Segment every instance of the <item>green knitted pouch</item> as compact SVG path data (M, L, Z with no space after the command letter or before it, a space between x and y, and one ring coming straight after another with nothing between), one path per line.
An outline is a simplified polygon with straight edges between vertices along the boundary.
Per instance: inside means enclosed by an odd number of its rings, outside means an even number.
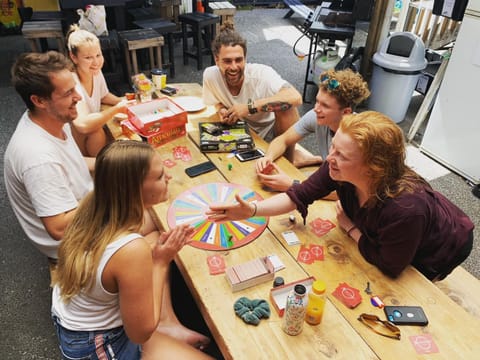
M269 305L267 301L262 299L257 299L251 300L245 297L240 297L234 304L234 308L236 315L240 317L245 323L249 324L258 325L262 318L269 318L270 314L270 309Z

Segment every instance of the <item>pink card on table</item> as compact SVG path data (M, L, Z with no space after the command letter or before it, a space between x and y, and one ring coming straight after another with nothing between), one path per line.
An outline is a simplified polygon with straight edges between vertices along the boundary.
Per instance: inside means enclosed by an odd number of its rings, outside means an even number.
M319 260L324 260L324 255L323 246L315 244L311 244L310 247L310 253L312 254L314 261Z
M437 353L440 351L439 350L431 335L429 334L424 334L422 335L418 335L410 336L409 339L411 343L415 349L418 354L428 354Z
M220 274L225 272L225 262L222 256L218 255L212 255L207 257L207 263L209 270L210 275L215 275Z
M163 162L164 166L166 166L166 167L170 168L176 165L176 162L171 159L165 159Z
M331 220L326 220L319 218L317 218L310 222L311 229L315 234L316 235L320 237L324 235L330 231L331 229L335 228L335 224L330 221Z
M300 249L297 256L297 261L302 262L307 264L311 264L314 262L314 258L310 251L311 250L303 245L300 248Z
M361 303L362 299L360 293L358 289L352 287L346 283L340 283L337 287L332 294L333 295L346 306L353 309Z

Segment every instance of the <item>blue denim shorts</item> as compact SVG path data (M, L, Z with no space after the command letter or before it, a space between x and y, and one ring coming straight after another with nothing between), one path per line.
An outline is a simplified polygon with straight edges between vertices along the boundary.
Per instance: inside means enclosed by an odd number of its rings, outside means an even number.
M61 326L57 317L52 314L52 318L56 329L57 336L59 340L59 346L63 359L74 360L95 360L99 359L120 360L136 360L141 358L141 350L140 345L132 343L128 338L122 326L113 329L96 331L75 331L69 330Z

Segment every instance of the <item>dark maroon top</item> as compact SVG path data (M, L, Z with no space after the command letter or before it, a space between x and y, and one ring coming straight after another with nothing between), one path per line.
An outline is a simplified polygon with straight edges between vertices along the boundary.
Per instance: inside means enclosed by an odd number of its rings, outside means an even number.
M287 194L296 205L299 212L306 218L308 205L336 190L346 215L350 218L362 234L358 244L359 250L365 259L376 266L385 274L392 277L397 277L410 263L422 272L442 272L443 267L447 266L457 253L467 241L474 226L466 214L442 195L420 182L418 188L414 193L404 193L393 199L389 198L373 207L369 208L365 207L360 208L354 186L349 183L333 181L329 174L329 165L326 161L320 168L301 184L295 185L288 189Z

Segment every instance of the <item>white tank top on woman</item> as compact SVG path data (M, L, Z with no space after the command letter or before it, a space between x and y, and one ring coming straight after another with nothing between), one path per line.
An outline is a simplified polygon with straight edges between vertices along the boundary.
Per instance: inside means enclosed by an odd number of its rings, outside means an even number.
M104 268L111 257L121 248L133 240L143 236L136 233L132 233L118 239L107 246L100 260L96 275L95 283L91 290L81 292L73 297L68 303L64 302L60 296L60 290L57 284L54 286L52 296L52 313L59 318L60 324L65 328L76 331L87 331L111 329L121 326L123 323L121 316L119 304L119 293L111 293L104 289L101 280Z

